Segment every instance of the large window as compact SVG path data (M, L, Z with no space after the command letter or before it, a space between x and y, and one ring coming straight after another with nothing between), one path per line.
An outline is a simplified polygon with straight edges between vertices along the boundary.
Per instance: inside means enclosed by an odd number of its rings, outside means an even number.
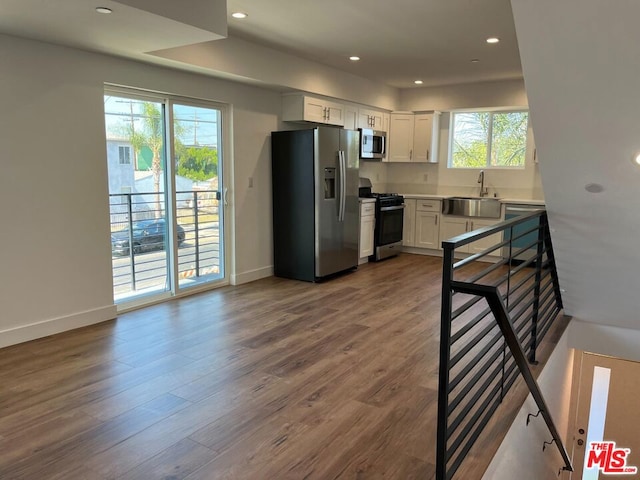
M482 111L480 112L453 112L451 120L451 145L448 166L452 168L523 168L525 164L526 143L528 123L528 111Z

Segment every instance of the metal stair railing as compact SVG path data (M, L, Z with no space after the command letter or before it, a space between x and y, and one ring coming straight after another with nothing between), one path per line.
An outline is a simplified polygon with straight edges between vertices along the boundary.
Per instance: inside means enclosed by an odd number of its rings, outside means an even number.
M522 375L552 435L564 463L563 469L572 471L570 459L551 417L543 396L527 363L536 363L536 350L562 309L562 302L546 211L539 210L529 214L441 242L444 252L443 270L436 473L436 480L451 480L518 376ZM486 248L473 248L480 251L456 262L455 257L461 255L456 250L479 241L486 247L489 237L498 234L500 239Z

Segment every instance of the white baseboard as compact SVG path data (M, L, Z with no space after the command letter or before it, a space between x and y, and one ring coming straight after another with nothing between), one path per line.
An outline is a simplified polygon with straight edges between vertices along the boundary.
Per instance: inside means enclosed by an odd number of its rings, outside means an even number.
M232 285L238 285L251 282L257 280L271 276L273 276L274 272L273 266L267 266L269 267L264 267L239 273L240 274L231 275L230 281Z
M78 328L98 323L116 318L117 314L115 305L110 305L66 316L42 321L9 329L5 330L0 330L0 348L9 346Z

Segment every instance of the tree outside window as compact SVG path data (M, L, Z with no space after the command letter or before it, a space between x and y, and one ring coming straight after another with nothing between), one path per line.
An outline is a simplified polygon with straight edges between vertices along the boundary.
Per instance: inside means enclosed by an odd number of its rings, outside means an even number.
M449 164L449 168L523 168L525 164L526 143L528 122L528 111L503 111L499 112L452 112L452 137Z

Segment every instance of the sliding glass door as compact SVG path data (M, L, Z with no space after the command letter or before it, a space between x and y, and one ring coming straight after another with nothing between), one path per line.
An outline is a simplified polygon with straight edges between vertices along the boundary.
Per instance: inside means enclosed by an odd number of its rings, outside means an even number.
M107 152L114 298L121 305L146 303L178 294L183 290L225 280L224 241L224 207L222 203L223 180L222 130L223 110L216 106L148 95L118 91L107 91L104 97Z
M178 279L180 288L186 287L224 278L224 254L222 238L222 217L224 212L221 206L222 195L221 168L221 110L194 105L174 103L173 108L174 141L173 146L175 163L176 207L176 216L178 223L185 233L185 241L178 253Z

